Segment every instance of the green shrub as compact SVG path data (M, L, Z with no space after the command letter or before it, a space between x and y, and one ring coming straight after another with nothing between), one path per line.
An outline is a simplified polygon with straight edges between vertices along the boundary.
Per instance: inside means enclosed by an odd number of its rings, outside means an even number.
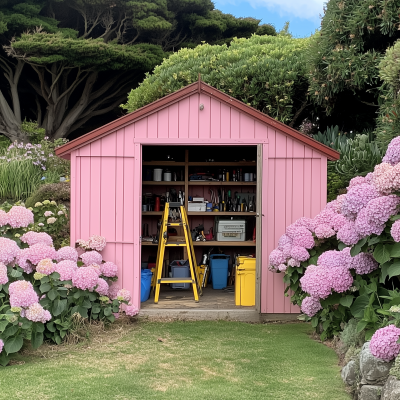
M358 321L352 317L345 325L342 332L339 334L340 340L340 351L345 354L351 348L357 349L361 347L364 343L365 331L357 331L357 327Z
M284 36L260 36L254 35L248 39L234 39L229 47L225 45L212 45L206 44L198 46L194 49L183 49L173 54L160 65L156 67L151 75L147 74L146 79L135 89L130 92L127 103L121 107L131 112L135 110L198 80L199 72L203 81L282 122L290 122L294 114L294 98L304 99L306 95L306 86L304 52L309 43L309 39L296 39Z
M70 182L57 182L59 183L44 184L39 186L35 192L26 200L25 205L28 207L34 207L35 204L47 200L66 203L69 203L70 199Z
M400 380L400 355L396 357L395 362L393 366L390 371L390 375L394 376L398 379Z

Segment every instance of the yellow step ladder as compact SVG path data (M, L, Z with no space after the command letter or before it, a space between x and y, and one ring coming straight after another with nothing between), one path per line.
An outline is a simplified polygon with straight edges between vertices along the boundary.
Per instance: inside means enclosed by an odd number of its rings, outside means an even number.
M196 260L192 239L185 207L179 202L171 202L166 204L162 218L162 222L160 230L159 240L155 273L156 278L153 282L153 289L155 286L155 297L154 302L158 304L160 289L160 284L165 283L188 283L192 284L195 302L199 302L199 294L202 295L202 290ZM162 274L165 250L166 247L182 247L186 248L190 271L190 277L184 278L162 278ZM168 240L168 227L182 227L184 232L184 241L174 241Z

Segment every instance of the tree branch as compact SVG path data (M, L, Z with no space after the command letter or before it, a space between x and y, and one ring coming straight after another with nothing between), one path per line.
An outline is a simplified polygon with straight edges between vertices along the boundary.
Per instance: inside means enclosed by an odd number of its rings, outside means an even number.
M305 108L310 104L307 104L307 98L306 98L299 109L296 112L292 120L289 125L292 129L297 119Z

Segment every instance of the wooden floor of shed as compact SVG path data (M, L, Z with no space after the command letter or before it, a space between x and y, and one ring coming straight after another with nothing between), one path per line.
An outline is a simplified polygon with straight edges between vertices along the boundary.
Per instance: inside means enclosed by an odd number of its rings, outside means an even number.
M203 288L203 295L199 297L199 303L194 302L194 297L192 289L188 290L171 289L168 285L162 285L158 304L154 304L154 294L151 294L149 299L145 302L141 303L141 310L159 309L191 309L214 310L255 310L255 307L236 306L235 303L234 286L231 287L232 290L215 290L211 287Z

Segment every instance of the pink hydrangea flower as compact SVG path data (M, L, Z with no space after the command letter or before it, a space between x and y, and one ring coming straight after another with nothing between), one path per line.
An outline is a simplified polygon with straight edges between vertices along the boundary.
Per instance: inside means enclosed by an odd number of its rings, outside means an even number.
M21 249L18 254L16 258L16 264L22 268L26 273L30 273L33 272L34 269L32 265L28 260L29 250L31 249L27 248L25 249Z
M270 265L275 266L285 263L286 259L286 258L281 250L275 249L270 253L269 260Z
M289 244L284 245L282 249L282 252L285 258L285 259L290 257L291 251L293 246L292 245L292 244L287 243Z
M391 229L391 235L394 241L396 242L400 242L400 219L394 222Z
M131 295L129 291L125 289L120 289L117 294L117 299L121 301L125 301L129 302L131 299Z
M356 176L350 180L349 185L347 188L348 190L353 187L359 185L366 183L366 181L364 177L360 176Z
M69 246L67 246L60 248L57 252L57 260L61 261L64 260L68 260L76 262L78 261L78 253L76 249Z
M355 226L357 231L361 237L369 236L373 233L379 235L381 234L389 218L396 213L400 198L392 195L376 198L370 201L365 208L360 211L355 222Z
M108 296L111 300L117 299L116 298L118 293L120 289L120 287L118 283L116 282L112 282L109 287Z
M294 267L300 267L301 264L300 261L292 258L290 258L287 263L289 265L287 266Z
M291 257L301 262L308 260L310 257L310 255L306 249L302 247L298 246L293 246L290 253Z
M389 177L390 173L393 168L389 163L382 162L384 163L379 164L375 166L373 174L372 183L381 194L385 195L390 194L392 182L391 184Z
M22 280L18 280L10 284L9 288L10 302L11 307L28 307L35 303L38 303L39 299L30 282Z
M139 309L135 306L130 303L125 309L125 312L127 316L131 316L132 317L138 314L139 313Z
M25 317L29 320L35 322L40 322L45 323L51 320L51 316L50 312L46 310L38 303L33 303L29 308L25 310Z
M329 225L325 224L319 224L315 229L315 235L320 239L328 238L334 236L335 234L335 232Z
M352 187L349 189L344 200L342 204L342 214L346 217L350 219L355 219L359 211L363 208L373 199L380 197L380 193L376 189L375 187L366 183L364 183Z
M350 268L351 268L355 269L356 273L361 275L363 274L367 274L377 269L378 269L379 265L377 261L373 258L372 254L366 253L359 253L359 254L352 258Z
M314 238L311 232L306 228L302 226L299 226L292 229L290 238L291 237L293 241L293 246L299 246L304 248L309 249L313 248L315 244Z
M26 243L30 246L35 245L33 244L41 243L51 247L53 246L53 240L51 236L44 232L39 232L29 231L27 232L21 236L20 240L25 243Z
M0 209L0 226L3 226L8 224L8 216L6 212L5 211Z
M300 283L303 290L311 296L320 299L324 299L328 297L331 293L330 271L328 268L320 266L310 265L306 270L303 276L300 280Z
M88 268L93 268L93 269L97 274L100 278L101 273L100 266L96 264L92 264L88 265Z
M49 217L53 215L53 212L49 211L45 211L44 215L45 217Z
M9 211L7 214L7 221L9 225L13 228L21 228L28 227L29 225L34 223L34 215L31 210L21 206L13 206Z
M348 290L349 290L353 283L353 278L348 268L346 267L340 267L338 268L334 268L330 270L330 278L331 286L334 291L338 293L342 293L347 291Z
M89 251L82 254L81 257L82 262L87 266L92 264L96 264L98 265L102 263L102 258L101 254L96 251Z
M68 281L73 279L75 273L78 269L76 262L69 260L62 260L55 265L55 271L60 274L60 280L63 281Z
M330 250L321 254L318 259L317 265L325 267L330 269L332 268L336 268L340 267L349 268L351 261L352 257L351 257L349 252L346 251Z
M37 264L36 271L41 274L46 275L46 276L49 275L55 271L55 265L52 261L51 259L43 259Z
M290 237L285 234L281 236L278 242L278 249L281 250L282 250L285 245L289 244L291 245L293 241Z
M282 272L286 271L287 267L285 264L281 264L276 268L281 272Z
M4 285L4 284L8 283L9 280L7 274L7 267L4 263L0 262L0 285Z
M109 286L105 280L101 278L98 278L97 286L95 287L95 291L101 295L104 296L108 296Z
M322 309L322 307L318 298L310 297L306 297L302 302L301 306L301 310L302 312L310 317L313 317L318 311Z
M91 249L99 251L101 251L105 248L106 244L106 240L104 237L97 235L93 235L89 238L88 243L88 245Z
M82 267L77 269L72 279L72 282L74 286L80 289L85 290L89 289L88 290L92 291L97 284L98 282L99 277L97 273L94 268L90 267Z
M377 330L374 334L371 339L370 346L370 350L373 355L374 356L383 360L389 362L396 357L400 352L400 346L397 342L400 336L400 329L394 325L390 325L383 328Z
M2 352L4 345L4 343L2 339L0 339L0 354Z
M4 237L0 237L0 262L1 262L5 264L9 264L13 262L20 252L20 249L16 243L16 242L10 239Z
M357 243L361 238L359 234L356 229L355 223L352 221L347 221L345 225L344 225L338 230L337 235L337 239L345 244L349 246L351 246Z
M397 165L400 161L400 137L398 136L391 140L390 144L389 144L385 155L382 160L383 162L388 163L392 165Z
M101 274L107 277L114 277L117 275L118 269L117 265L111 262L105 262L107 263L100 264L100 266Z
M26 253L27 257L26 257L32 264L36 265L42 260L47 258L52 260L56 260L57 258L57 254L56 250L52 247L45 245L41 243L38 243L28 248Z

